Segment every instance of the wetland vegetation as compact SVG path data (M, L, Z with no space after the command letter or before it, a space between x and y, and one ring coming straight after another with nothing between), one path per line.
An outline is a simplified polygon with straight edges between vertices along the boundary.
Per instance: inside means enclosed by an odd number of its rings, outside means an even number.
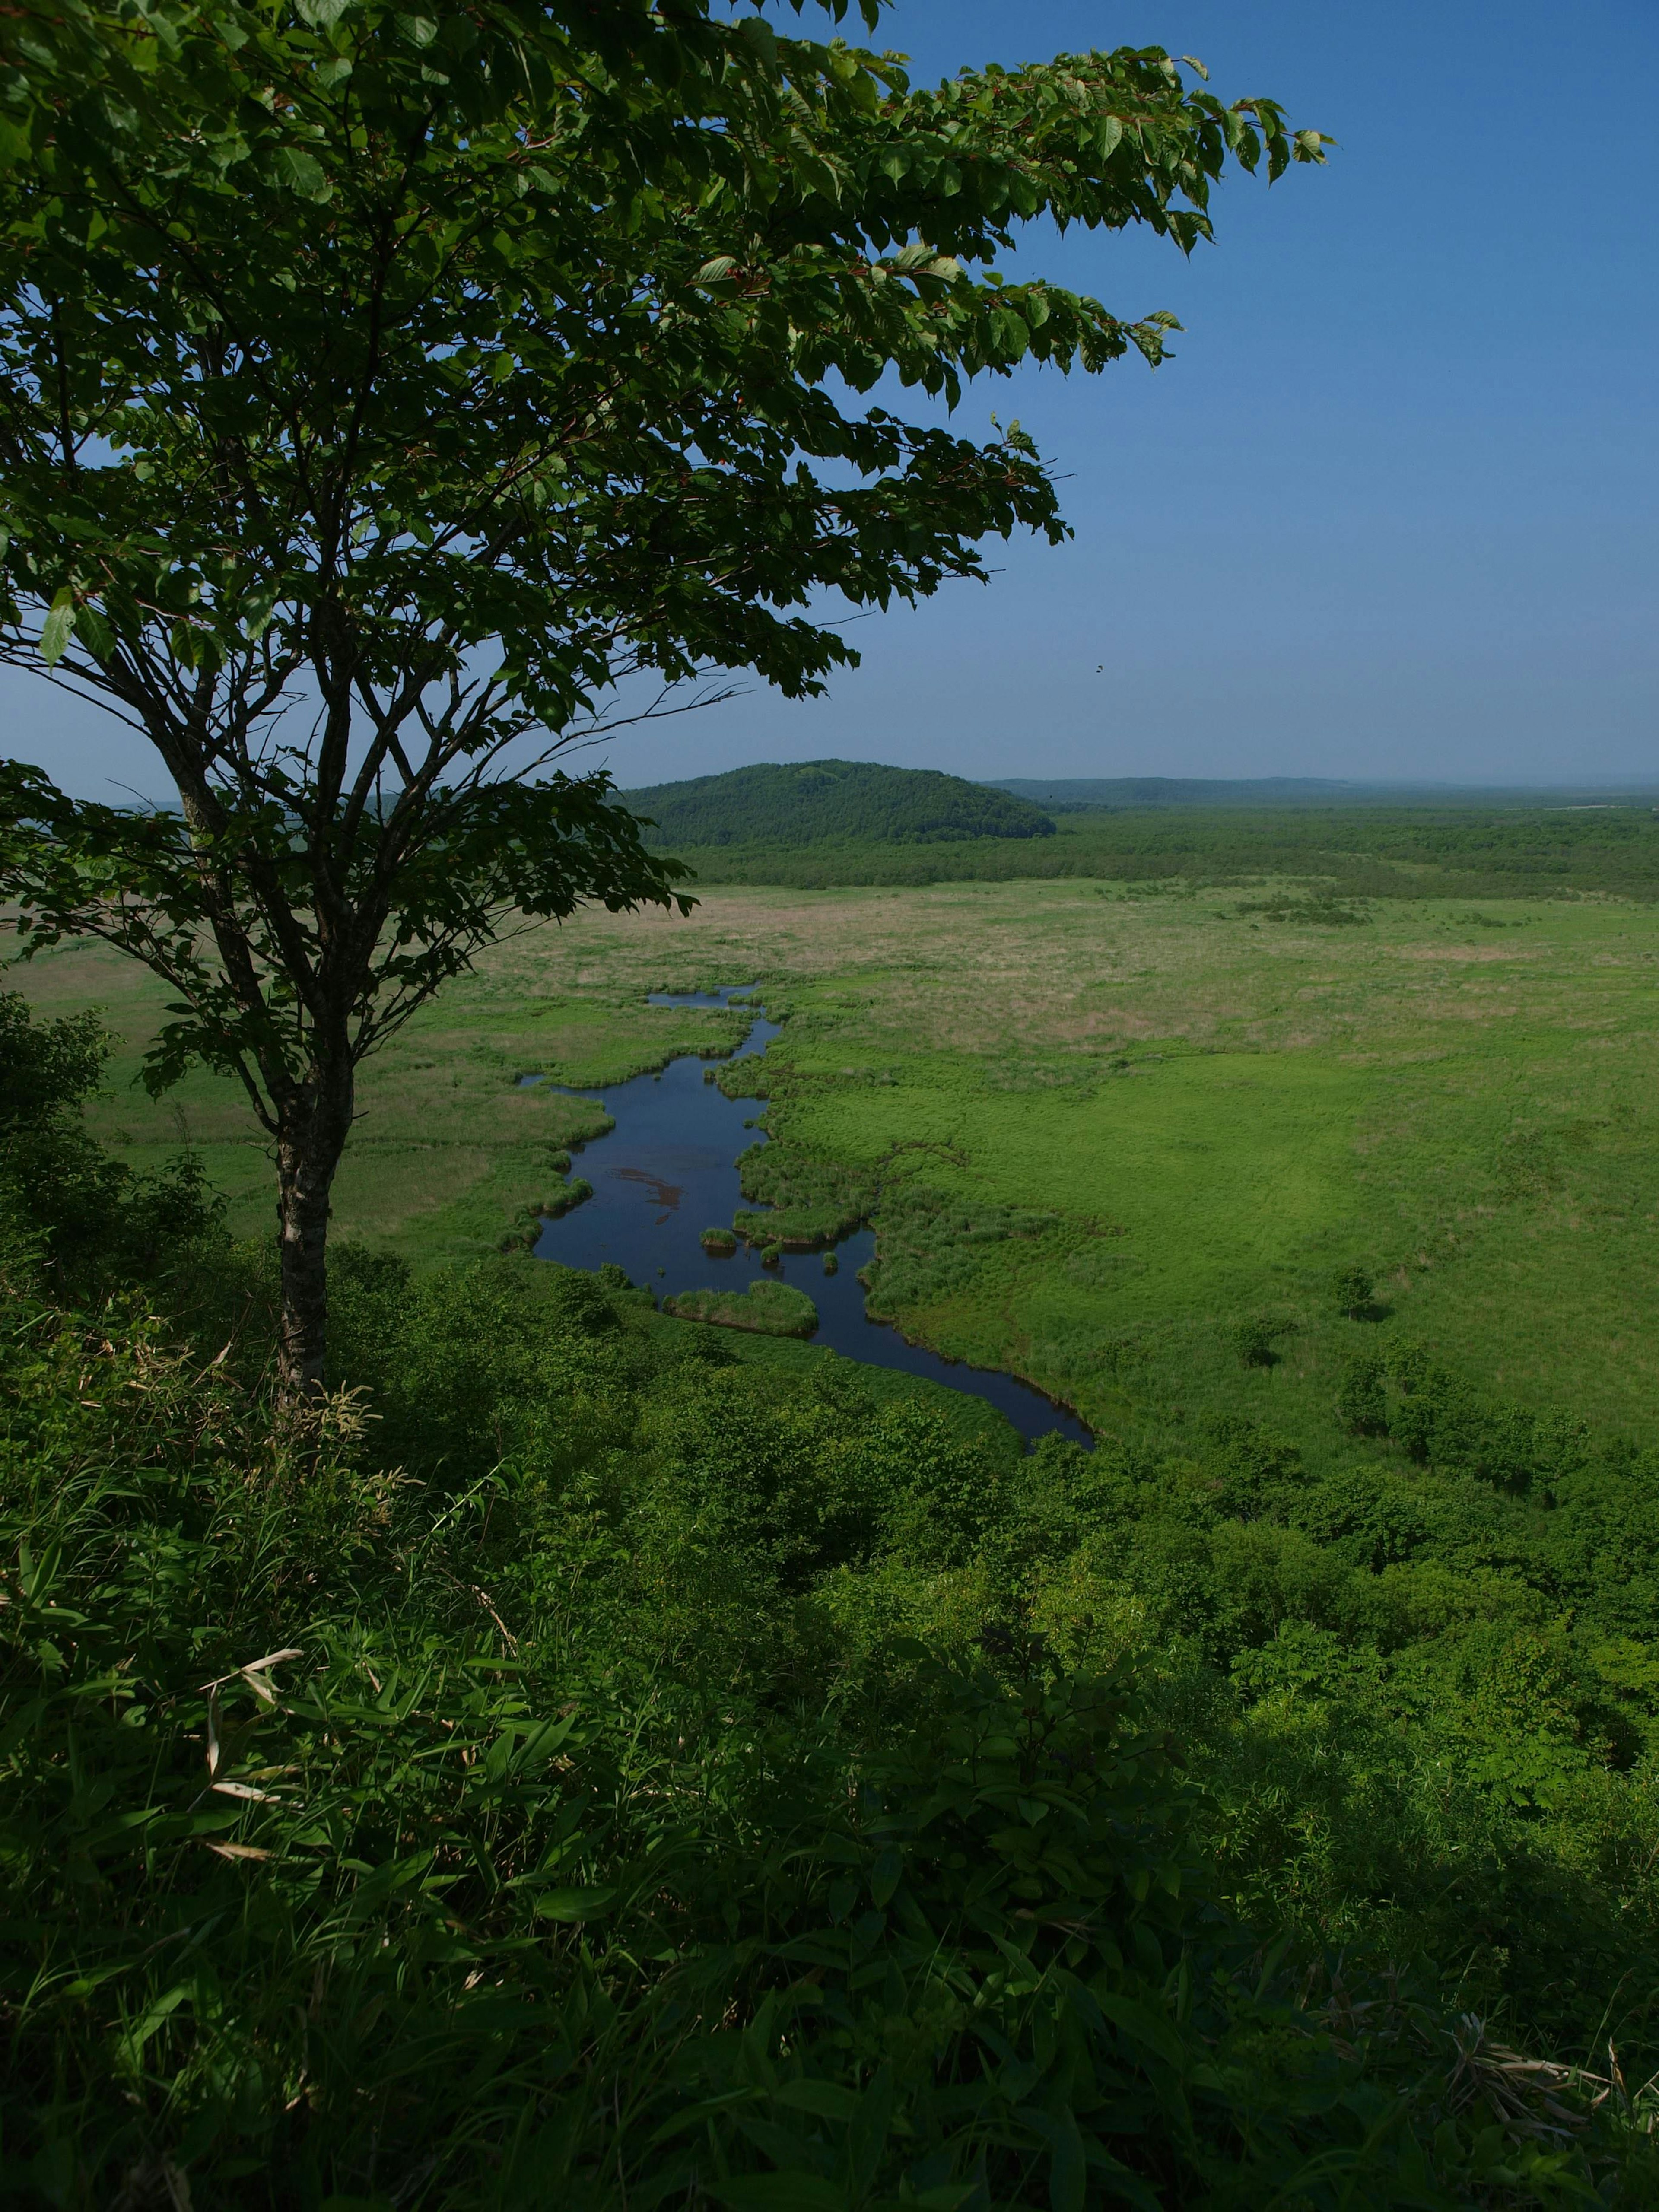
M327 1477L393 1547L434 1545L457 1592L444 1680L487 1649L589 1681L569 1638L607 1653L600 1705L578 1704L611 1825L556 1894L586 1948L641 1942L629 1767L611 1746L645 1658L623 1630L651 1576L680 1686L627 1759L678 1730L653 1790L717 1750L684 1716L738 1698L755 1750L815 1669L878 1736L884 1698L918 1695L908 1652L932 1653L945 1736L973 1673L1074 1702L1085 1681L1132 1682L1133 1727L1183 1746L1183 1778L1153 1790L1203 1875L1206 1972L1233 2035L1246 2015L1229 1960L1271 1940L1291 1977L1263 2001L1316 2044L1348 2005L1382 2007L1389 2033L1350 2063L1431 2076L1453 2014L1478 2014L1486 2042L1564 2066L1550 2094L1589 2108L1612 2040L1631 2098L1623 2149L1593 2150L1612 2107L1552 2138L1543 2106L1498 2133L1522 2196L1550 2200L1549 2157L1608 2190L1649 2138L1638 2083L1659 2063L1659 1553L1652 1312L1659 1212L1650 1060L1659 1001L1659 920L1634 900L1378 901L1333 930L1304 881L1139 896L1042 878L896 890L711 888L691 918L591 915L501 948L385 1056L366 1086L361 1161L339 1192L349 1320L339 1371L372 1391L378 1422L331 1445ZM811 1243L858 1217L876 1225L870 1304L945 1353L1021 1373L1082 1413L1100 1439L1090 1456L1054 1437L1032 1454L974 1401L764 1334L690 1328L628 1285L481 1255L507 1226L517 1171L540 1203L550 1150L600 1133L597 1107L519 1076L531 1065L569 1085L737 1042L750 1012L648 1006L647 995L756 981L780 1030L762 1060L720 1060L720 1086L755 1101L770 1138L743 1162L754 1231ZM45 955L24 977L41 1011L100 1000L131 1060L158 1009L95 949ZM113 1066L83 1125L147 1188L179 1152L179 1117L140 1102ZM236 1193L237 1107L198 1076L184 1086L185 1127L211 1130L188 1172L226 1183L233 1231L259 1225ZM766 1852L756 1769L719 1767L722 1850ZM230 1297L259 1297L252 1247L230 1248L211 1323L176 1293L177 1326L207 1347ZM323 1725L311 1691L279 1705L258 1771L312 1757L291 1734ZM576 1580L541 1627L525 1561L551 1543ZM726 1958L677 1891L677 1957ZM69 1340L14 1262L36 1346ZM1466 2163L1446 2202L1500 2201L1504 2186ZM254 1808L226 1837L260 1850L283 1814ZM496 1173L443 1201L445 1176L493 1151ZM449 1428L417 1436L406 1407L455 1401ZM515 1940L505 1899L463 1944ZM387 1196L417 1153L431 1206ZM791 1816L829 1836L803 1773ZM31 1547L47 1542L53 1506L30 1491ZM768 1280L721 1308L799 1296ZM472 1819L460 1769L443 1820ZM104 1359L161 1358L128 1338ZM232 1543L211 1506L201 1540Z
M817 1327L818 1314L812 1300L802 1291L785 1283L762 1280L741 1291L715 1288L668 1296L662 1302L663 1310L681 1318L776 1335L805 1338L811 1335Z
M1410 805L1309 801L1297 805L1184 805L1066 809L1054 813L1054 836L1034 845L991 836L922 846L856 835L805 848L762 839L679 848L703 881L818 888L1054 878L1189 894L1205 888L1227 891L1273 877L1295 879L1317 899L1516 898L1605 893L1644 900L1659 896L1659 814L1647 799L1613 805L1528 805L1510 799L1487 804L1420 800Z

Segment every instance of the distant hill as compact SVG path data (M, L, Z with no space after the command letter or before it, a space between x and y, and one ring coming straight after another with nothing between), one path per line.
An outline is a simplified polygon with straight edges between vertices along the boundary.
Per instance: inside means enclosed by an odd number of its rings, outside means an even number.
M761 764L714 775L625 792L620 795L630 810L654 823L645 841L653 848L679 850L760 845L776 850L854 841L908 845L951 843L971 840L1046 837L1054 834L1054 823L1020 795L940 773L831 759L800 764Z

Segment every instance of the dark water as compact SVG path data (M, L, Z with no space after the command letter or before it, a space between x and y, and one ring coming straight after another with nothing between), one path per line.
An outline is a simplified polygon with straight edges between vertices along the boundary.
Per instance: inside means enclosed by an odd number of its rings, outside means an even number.
M609 1261L623 1267L633 1281L664 1295L719 1285L738 1289L769 1276L788 1280L812 1297L821 1317L813 1341L864 1363L902 1370L977 1395L996 1407L1030 1440L1055 1431L1087 1445L1093 1440L1083 1424L1016 1377L953 1362L905 1341L892 1327L867 1319L858 1272L874 1255L874 1232L859 1231L836 1247L839 1272L826 1277L821 1253L787 1254L777 1269L762 1269L757 1251L741 1248L728 1258L707 1255L697 1240L707 1227L727 1228L743 1200L735 1164L738 1154L764 1134L744 1126L763 1111L763 1101L728 1099L703 1073L720 1064L688 1056L673 1060L659 1076L643 1075L605 1090L570 1094L599 1097L617 1124L614 1131L583 1146L576 1171L592 1183L595 1196L562 1218L548 1221L536 1245L536 1256L591 1271ZM712 994L652 994L652 1004L715 1007L748 994L737 988ZM778 1032L779 1025L758 1018L735 1057L758 1055Z

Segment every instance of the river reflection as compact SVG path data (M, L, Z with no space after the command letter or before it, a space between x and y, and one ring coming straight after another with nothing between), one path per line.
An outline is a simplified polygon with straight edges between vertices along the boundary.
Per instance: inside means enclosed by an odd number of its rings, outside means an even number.
M786 1255L779 1268L762 1270L758 1252L742 1247L728 1256L708 1255L698 1240L705 1228L728 1227L743 1199L734 1160L743 1149L764 1137L747 1126L763 1109L754 1100L731 1100L704 1075L717 1064L688 1055L620 1085L566 1094L601 1099L617 1126L582 1149L578 1172L592 1184L595 1196L562 1218L547 1222L535 1248L537 1256L590 1271L611 1262L662 1295L781 1276L811 1296L821 1316L813 1341L864 1363L904 1370L976 1395L997 1407L1028 1440L1055 1431L1087 1445L1093 1440L1083 1424L1016 1377L946 1360L866 1316L858 1272L874 1256L874 1232L860 1230L836 1247L839 1271L827 1277L820 1252ZM653 1005L716 1007L747 997L753 987L735 987L714 994L650 995ZM757 1016L736 1058L763 1053L780 1026Z

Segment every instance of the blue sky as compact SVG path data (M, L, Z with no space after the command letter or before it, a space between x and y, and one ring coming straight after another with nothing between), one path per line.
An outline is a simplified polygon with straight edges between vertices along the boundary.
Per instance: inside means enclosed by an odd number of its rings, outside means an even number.
M1186 261L1156 239L1030 236L1019 264L1093 291L1126 317L1166 307L1187 326L1162 371L1125 362L1092 380L1040 371L974 387L957 419L971 432L1016 413L1060 471L1076 539L1061 549L1014 544L989 586L954 586L926 606L860 623L864 665L810 707L758 696L613 743L609 763L625 786L766 760L838 754L981 775L1302 775L1447 781L1659 780L1655 337L1659 307L1647 93L1659 64L1659 14L1649 0L1145 0L1098 6L1072 0L899 0L878 42L909 52L917 78L1097 45L1155 44L1202 58L1223 97L1263 91L1341 143L1325 171L1296 170L1272 190L1238 173L1215 197L1218 242ZM23 678L0 687L6 750L41 759L82 791L132 770L130 741L100 737L92 714L55 708Z

